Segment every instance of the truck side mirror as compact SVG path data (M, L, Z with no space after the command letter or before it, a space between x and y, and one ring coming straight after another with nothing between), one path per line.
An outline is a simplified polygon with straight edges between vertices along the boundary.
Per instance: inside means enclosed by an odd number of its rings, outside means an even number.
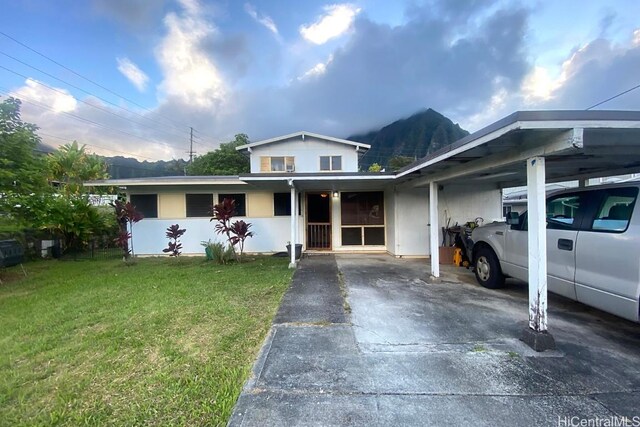
M510 225L518 225L520 222L520 215L517 213L519 212L509 212L506 219L506 223Z

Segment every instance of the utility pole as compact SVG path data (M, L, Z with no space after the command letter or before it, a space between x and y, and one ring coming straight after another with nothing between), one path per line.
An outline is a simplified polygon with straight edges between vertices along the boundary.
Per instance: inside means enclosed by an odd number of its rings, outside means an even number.
M195 154L193 150L193 127L190 127L190 149L187 153L189 154L189 161L188 165L191 165L192 163L194 154ZM184 174L186 177L187 173L187 168L185 165L184 170Z
M189 160L189 164L191 164L193 160L193 154L194 156L193 147L193 127L190 127L190 143Z

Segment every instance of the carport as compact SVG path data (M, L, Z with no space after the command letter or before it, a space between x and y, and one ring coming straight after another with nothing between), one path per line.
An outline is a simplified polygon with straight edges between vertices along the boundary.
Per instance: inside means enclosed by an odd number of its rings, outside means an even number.
M640 172L640 111L527 111L515 113L424 158L400 171L397 176L400 185L417 188L428 188L431 259L431 275L436 278L440 277L438 245L438 190L444 186L454 184L470 186L491 183L499 188L527 185L528 232L529 326L522 338L535 349L540 351L554 346L552 337L547 331L547 256L545 201L545 183L578 180L582 186L590 178L636 173Z

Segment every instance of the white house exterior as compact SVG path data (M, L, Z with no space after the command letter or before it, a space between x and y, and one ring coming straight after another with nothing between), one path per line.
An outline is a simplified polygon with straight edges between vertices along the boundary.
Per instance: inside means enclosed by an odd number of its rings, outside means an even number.
M304 132L300 132L242 146L237 149L250 157L251 173L239 176L170 177L109 180L104 183L122 187L130 200L146 217L134 226L133 245L138 255L162 255L162 249L166 247L165 229L176 222L187 231L181 239L184 254L203 254L202 241L222 241L225 237L215 234L210 212L211 206L226 197L234 198L239 207L238 218L250 223L255 236L246 241L246 252L269 253L284 251L291 240L303 245L304 251L387 253L397 256L425 257L431 253L429 242L429 194L424 188L412 188L396 180L393 173L358 172L358 158L370 147L365 144ZM444 188L441 194L441 223L463 223L479 216L489 219L501 219L501 192L495 185L476 185L472 188L457 186ZM297 215L290 217L292 194L294 194ZM292 224L296 234L292 239Z

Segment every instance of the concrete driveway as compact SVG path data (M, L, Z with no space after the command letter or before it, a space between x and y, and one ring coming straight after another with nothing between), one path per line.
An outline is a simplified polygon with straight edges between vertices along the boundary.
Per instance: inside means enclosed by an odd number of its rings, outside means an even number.
M386 256L326 255L303 259L283 302L249 380L235 408L230 425L258 426L269 425L489 425L493 426L536 425L571 426L587 420L605 422L626 417L640 425L640 326L559 297L549 297L549 326L559 349L537 354L518 340L527 320L527 284L513 283L507 290L491 291L478 286L469 270L445 267L441 283L428 283L428 264L423 260L399 260Z

